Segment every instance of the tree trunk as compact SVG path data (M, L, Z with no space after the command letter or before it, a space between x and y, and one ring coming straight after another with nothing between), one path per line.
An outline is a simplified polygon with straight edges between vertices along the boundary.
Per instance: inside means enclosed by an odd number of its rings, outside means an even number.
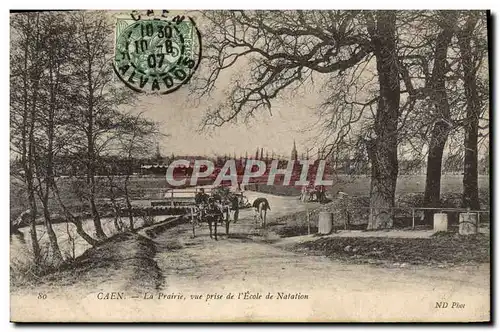
M24 178L27 188L28 200L31 211L30 218L30 234L32 246L34 264L37 269L40 266L41 258L40 248L37 236L36 223L37 206L36 204L33 181L32 168L31 145L33 133L33 129L29 128L31 125L28 118L31 118L31 122L33 122L32 114L31 117L27 109L27 95L25 95L26 101L25 110L23 114L23 152L21 157L25 179Z
M109 190L110 198L114 213L114 225L117 232L121 232L122 230L122 224L120 216L120 209L116 201L116 194L114 189L113 176L114 175L110 175L108 176L109 184Z
M72 222L76 227L77 233L88 243L92 246L96 246L99 243L98 240L93 239L89 234L87 234L83 228L81 220L73 215L66 207L62 201L60 197L59 191L57 185L53 181L52 185L56 198L64 213L68 221Z
M120 209L116 201L115 195L112 188L110 188L111 194L111 202L113 207L114 213L114 225L117 232L121 232L122 230L122 225L120 217Z
M370 215L368 226L369 230L376 229L391 228L393 224L393 210L398 171L397 148L397 126L399 113L400 87L396 39L396 16L394 11L379 11L376 15L377 21L374 34L372 34L372 41L377 64L377 68L380 92L375 123L375 139L369 142L368 146L369 156L371 162Z
M449 133L451 129L450 109L447 96L446 85L446 74L448 71L447 56L448 48L454 33L456 25L456 12L452 11L442 11L441 30L436 39L436 44L433 69L430 81L430 94L431 100L434 105L436 119L432 130L427 161L427 166L426 183L424 195L424 207L439 207L440 203L440 193L442 162L443 153ZM425 224L431 224L435 210L425 210Z
M88 200L90 205L93 222L95 230L95 234L98 239L105 239L106 236L102 228L102 226L99 212L96 205L95 200L96 185L95 182L95 163L93 149L94 149L93 145L92 138L89 138L89 147L88 151L89 157L87 168L87 185L88 183L90 194L89 192Z
M87 183L90 187L90 191L89 200L96 236L99 239L105 239L106 237L101 225L100 215L95 202L96 187L95 178L95 172L96 158L94 136L94 95L92 73L92 59L88 59L87 77L88 91L88 110L87 151L88 158L87 163Z
M36 270L40 267L41 261L41 256L36 227L36 219L37 209L33 181L33 170L32 145L34 141L34 105L36 105L38 86L37 73L33 71L28 72L28 59L30 56L29 47L31 39L28 32L26 32L24 44L23 55L23 106L21 136L22 151L21 160L24 173L24 178L27 188L28 200L31 211L30 218L30 233L33 255L33 262ZM32 108L28 111L29 99L29 95L28 91L29 87L28 80L33 80L33 85ZM30 20L28 15L26 25L30 27ZM38 28L34 31L38 34ZM35 40L38 47L38 39ZM28 28L31 33L33 31Z
M462 206L474 210L480 210L478 187L478 135L480 111L480 106L476 79L477 81L475 66L472 59L472 51L471 40L474 29L478 19L475 13L470 13L465 28L460 32L458 36L462 66L464 77L464 85L466 100L466 111L465 134L464 145L465 149L464 168L463 187Z
M437 122L434 126L432 132L427 161L427 170L424 197L424 207L433 207L435 208L440 206L441 171L442 167L442 158L444 149L449 132L449 127L448 123L442 122ZM433 216L436 211L434 210L425 210L424 215L424 220L425 224L433 224Z
M37 237L36 224L37 207L36 203L34 181L34 174L33 176L35 162L34 161L34 151L35 139L34 135L35 125L35 109L37 101L38 87L38 79L35 79L32 105L28 135L27 150L27 157L25 171L27 186L29 200L32 212L30 226L30 232L34 256L34 262L37 269L41 268L41 252Z
M91 213L95 230L96 237L99 239L103 239L107 238L102 228L102 226L99 212L95 203L95 198L94 194L91 194L91 198L89 200L91 208Z
M70 219L71 221L76 227L77 234L81 236L84 240L92 246L96 246L99 242L91 237L89 234L87 234L83 228L81 220L78 218L74 217L73 219Z
M480 210L478 180L478 151L477 147L478 133L478 121L471 119L466 127L464 144L465 148L464 170L463 185L462 207L469 208L472 210Z
M117 232L122 232L122 228L121 224L120 215L119 217L120 212L119 208L115 206L114 209L115 214L114 219L114 225Z
M127 175L124 182L124 189L126 202L127 210L128 210L129 224L130 231L133 231L134 229L134 220L133 215L132 206L129 195L128 186L129 180L129 176L127 173Z
M30 216L30 235L32 244L32 248L34 257L34 262L35 270L39 268L41 263L41 253L39 244L37 236L36 223L37 206L35 198L33 185L32 181L28 181L28 197L30 208L32 212Z
M54 114L56 106L56 96L58 87L59 73L57 69L55 73L56 77L56 81L55 86L53 83L54 75L54 59L49 59L50 97L50 105L48 109L47 126L47 150L45 170L45 182L43 185L39 178L44 172L42 171L38 172L37 177L39 180L39 195L42 202L44 218L44 223L48 235L50 247L49 258L52 265L57 266L61 265L64 260L59 247L56 234L53 229L49 208L49 196L51 186L54 180L53 171L54 149L53 150L54 136ZM37 160L43 160L43 156L38 155Z
M43 204L44 223L48 235L50 246L50 250L49 254L50 262L53 266L58 266L62 264L64 260L62 255L58 244L57 237L53 229L49 210L48 209L48 203L49 202L45 201L41 203Z

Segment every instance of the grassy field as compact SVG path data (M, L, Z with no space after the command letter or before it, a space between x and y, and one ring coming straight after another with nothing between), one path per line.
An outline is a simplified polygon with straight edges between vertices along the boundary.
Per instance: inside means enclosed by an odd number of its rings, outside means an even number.
M168 186L165 177L132 176L130 180L130 195L133 200L155 200L162 199ZM334 179L334 185L326 189L331 198L340 190L352 196L365 196L369 194L370 186L370 177L362 176L355 177L340 175ZM66 178L59 178L58 181L63 200L67 206L76 212L88 211L88 203L77 193L85 186L84 179ZM10 201L11 219L16 217L22 212L28 209L24 188L19 181L11 180L10 193ZM425 188L425 175L398 176L396 195L423 192ZM300 196L300 188L296 187L277 185L269 186L264 184L254 185L247 185L246 189L278 195L291 196ZM442 180L442 193L462 193L462 175L443 175ZM109 198L109 179L105 177L97 177L98 188L97 192L98 198ZM484 192L489 192L489 176L479 176L479 189ZM60 213L58 204L52 199L50 209L56 213ZM116 176L114 180L119 186L124 178Z
M334 182L332 186L327 188L327 193L334 195L339 191L344 192L352 196L362 196L369 195L370 187L370 177L366 176L353 176L339 175L333 179ZM425 188L425 175L405 175L398 177L396 191L396 195L400 194L424 192ZM277 185L269 186L265 184L253 184L246 187L249 189L278 195L291 196L300 196L300 187ZM442 193L461 193L463 188L462 182L464 177L460 175L443 175L441 181L441 189ZM489 176L479 176L478 180L480 190L489 191L489 184L490 180Z

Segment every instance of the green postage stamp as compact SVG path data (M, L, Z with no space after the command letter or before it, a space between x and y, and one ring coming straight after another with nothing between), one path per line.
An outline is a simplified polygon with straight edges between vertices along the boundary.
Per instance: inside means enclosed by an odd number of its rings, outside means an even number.
M131 15L123 18L117 17L116 22L114 68L117 75L128 87L138 92L167 94L176 90L190 79L198 66L201 55L201 41L200 34L193 19L182 16L176 16L172 19L164 17L141 16L137 17Z

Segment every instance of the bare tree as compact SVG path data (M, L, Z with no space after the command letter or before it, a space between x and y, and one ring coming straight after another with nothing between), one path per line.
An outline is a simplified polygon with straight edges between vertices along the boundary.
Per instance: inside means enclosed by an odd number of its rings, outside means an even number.
M117 178L115 171L111 165L109 165L107 175L106 173L108 188L107 193L109 197L114 213L114 225L117 232L122 232L123 228L123 224L121 218L121 207L119 203L119 198L122 191L123 191Z
M198 77L198 86L194 89L202 95L212 93L221 72L231 67L239 60L248 66L248 78L238 74L233 80L227 101L209 110L204 121L204 126L220 126L228 122L251 119L260 108L271 110L271 101L286 89L292 90L313 79L314 75L338 75L370 57L375 56L380 98L376 99L377 109L374 119L373 134L368 140L369 154L372 165L371 206L375 207L368 227L372 229L392 227L392 218L389 208L393 206L395 187L398 172L397 153L397 127L400 103L399 71L397 57L396 19L397 13L393 11L364 12L356 11L283 11L279 12L243 11L204 12L204 18L210 22L205 34L205 66L210 70L202 77Z
M443 156L446 150L448 162L455 162L463 159L463 145L457 141L463 140L463 128L469 124L470 117L465 115L467 100L466 84L478 85L478 77L469 78L464 81L461 67L464 59L460 50L460 41L463 35L459 28L459 21L464 21L464 14L457 11L440 11L420 16L419 36L407 43L402 45L403 53L401 57L402 65L402 77L409 94L409 98L413 100L409 109L414 115L414 121L407 121L401 133L400 137L410 142L416 140L429 147L426 149L420 145L416 148L427 150L427 161L426 186L424 196L424 204L428 207L440 207L441 180ZM476 135L469 144L470 151L477 151L478 142ZM425 213L427 223L432 223L433 210ZM471 17L481 16L481 12L470 12ZM479 68L481 60L477 61L475 69ZM484 57L485 49L483 45L482 55L477 58ZM486 31L482 29L477 29L477 33ZM479 113L474 117L479 121ZM477 175L476 177L476 194L477 192ZM413 137L409 141L406 137ZM484 46L484 35L482 42Z
M68 94L67 86L70 79L69 75L72 55L71 45L74 29L67 19L67 15L56 13L44 13L39 15L41 21L37 29L44 34L44 48L38 54L39 59L44 65L45 77L42 83L40 98L40 106L37 113L37 127L35 153L36 179L38 183L36 189L43 208L44 224L46 228L50 244L50 257L52 264L59 265L63 260L52 224L51 215L49 206L54 179L54 159L56 155L66 143L65 131L60 131L61 114L68 110L69 106L64 97Z
M102 239L106 237L103 231L96 201L97 197L97 191L96 174L100 156L110 144L114 136L113 131L117 129L119 116L118 106L129 102L132 94L124 89L117 89L113 84L113 71L110 65L113 53L112 46L113 29L111 20L102 12L82 12L75 12L72 17L77 29L74 37L75 51L75 83L76 89L74 106L75 110L74 127L82 134L83 142L81 146L86 155L83 161L86 171L86 197L89 203L97 238Z
M436 38L433 67L429 85L429 94L432 104L433 113L435 121L432 129L427 162L427 169L426 184L424 196L424 204L430 207L434 207L439 206L440 202L441 174L443 154L446 143L449 133L452 128L448 95L446 85L446 74L450 69L447 59L448 49L456 29L457 16L457 12L453 11L444 11L439 13L440 17L438 21L441 29ZM432 210L426 214L428 221L433 214Z
M129 228L132 232L135 228L129 187L130 183L130 177L133 171L133 162L139 158L150 155L154 148L154 141L161 134L156 123L143 117L142 113L135 115L124 115L121 120L118 132L118 153L126 158L127 170L124 180L123 188L129 220Z
M464 123L465 131L464 145L465 149L464 164L463 192L462 205L477 211L480 207L479 203L478 184L478 147L479 123L485 104L480 92L481 86L480 71L487 53L487 48L486 37L482 31L484 32L485 16L473 11L467 14L463 26L458 33L458 41L460 52L466 103L466 114ZM488 97L488 89L487 85L482 87L485 91L482 95Z
M392 227L393 219L392 220L393 210L388 210L394 206L394 202L398 170L397 147L397 131L399 114L400 92L399 66L396 42L396 13L391 11L376 12L375 18L368 18L367 28L374 46L374 52L377 63L377 70L380 89L374 129L375 138L368 142L368 155L370 159L372 173L370 191L370 206L375 208L371 209L368 229L388 228Z
M41 261L40 247L38 242L36 226L37 206L34 187L34 142L35 122L40 82L43 72L42 64L37 60L37 55L43 47L39 30L35 28L39 22L39 14L31 14L16 15L11 18L11 24L13 32L11 46L11 89L11 146L15 153L19 153L22 171L20 175L26 186L27 198L29 202L30 232L35 268L39 268Z
M158 133L156 124L140 116L132 116L118 109L120 105L133 101L134 95L128 90L115 87L112 80L113 73L110 61L112 52L110 40L113 32L108 17L103 13L90 13L86 12L64 13L47 12L14 15L12 20L13 32L11 71L11 90L12 148L22 169L17 176L25 182L30 209L29 213L35 262L38 267L40 260L40 251L36 233L37 195L43 209L44 222L50 243L50 252L53 263L58 264L63 260L52 224L52 211L55 201L68 221L75 225L77 233L93 247L105 238L96 201L99 184L96 180L97 169L104 160L100 158L118 147L126 156L129 166L125 182L126 191L132 170L132 163L135 157L149 150L148 140ZM67 161L73 166L81 163L86 174L85 185L81 186L77 171L69 184L79 188L78 192L87 203L93 218L97 240L83 230L82 218L85 214L77 216L65 202L64 180L57 178L57 169L67 168ZM131 208L129 194L126 194L127 202Z

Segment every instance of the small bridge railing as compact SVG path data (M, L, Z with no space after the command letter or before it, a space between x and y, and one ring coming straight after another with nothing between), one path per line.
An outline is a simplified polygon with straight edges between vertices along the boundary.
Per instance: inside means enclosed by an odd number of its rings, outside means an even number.
M434 207L344 207L343 210L368 210L371 217L373 210L385 210L394 211L396 210L411 211L412 223L412 229L415 229L416 211L428 211L445 212L468 213L473 213L477 215L478 226L481 222L481 214L491 214L490 210L472 210L464 208L456 208Z

